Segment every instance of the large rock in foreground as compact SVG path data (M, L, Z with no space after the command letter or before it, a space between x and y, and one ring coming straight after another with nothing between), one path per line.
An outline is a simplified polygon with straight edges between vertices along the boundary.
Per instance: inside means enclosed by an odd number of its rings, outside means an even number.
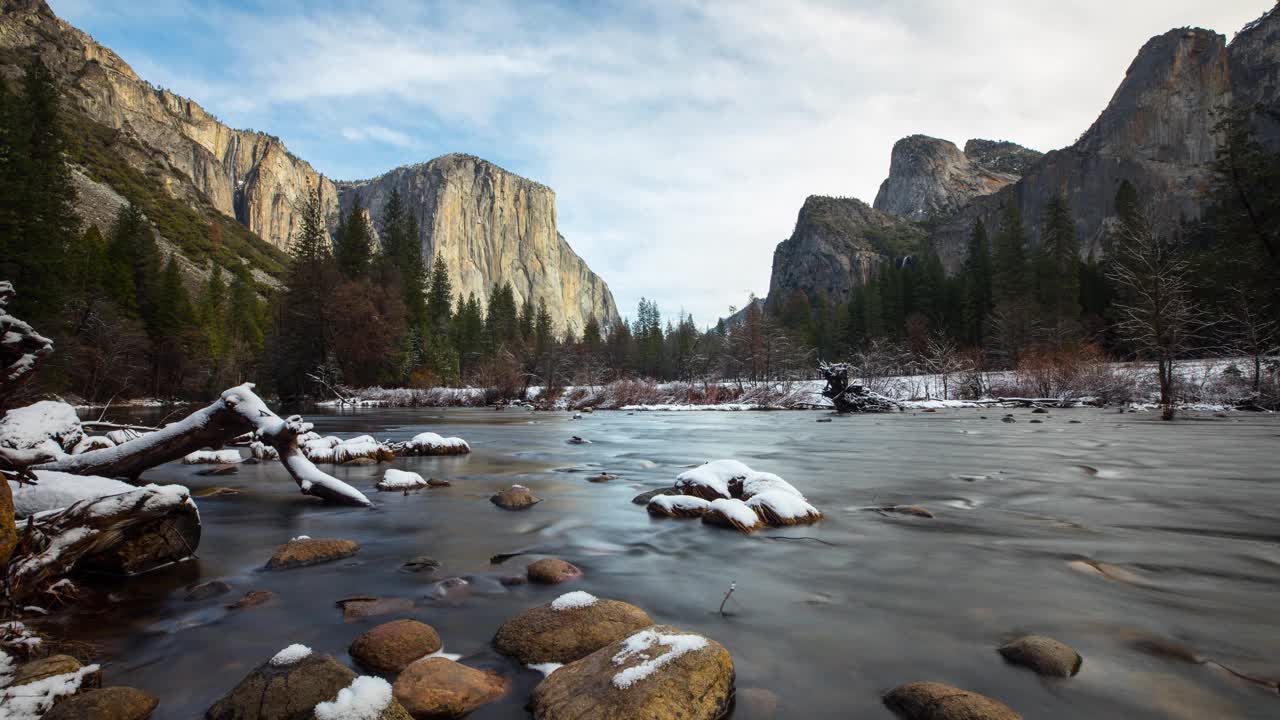
M884 703L892 710L907 720L1022 720L1022 716L1003 704L980 694L960 689L936 682L916 682L897 687L884 697Z
M669 626L655 626L611 644L584 658L558 669L536 687L531 702L535 720L635 720L716 720L728 712L734 693L734 668L729 652L719 643L699 635L685 633Z
M349 652L360 665L376 672L398 673L420 657L439 651L442 647L442 641L435 629L424 623L410 619L401 619L378 625L357 638L350 647Z
M316 705L333 699L356 678L356 674L329 655L317 655L300 646L292 646L257 668L206 712L206 720L312 720Z
M277 548L266 565L266 569L275 570L306 566L328 562L352 556L359 550L359 545L353 541L340 539L322 539L300 538L291 541Z
M157 698L142 691L131 687L109 687L85 692L61 701L43 716L43 720L144 720L150 716L160 702Z
M499 698L507 692L508 684L504 679L492 673L468 667L442 657L431 657L418 660L406 668L394 682L393 691L396 700L417 720L429 720L461 717L481 706Z
M595 598L585 593L577 592L567 594L548 604L530 609L503 624L495 635L494 646L500 652L526 664L573 662L653 624L652 619L640 608L621 601Z

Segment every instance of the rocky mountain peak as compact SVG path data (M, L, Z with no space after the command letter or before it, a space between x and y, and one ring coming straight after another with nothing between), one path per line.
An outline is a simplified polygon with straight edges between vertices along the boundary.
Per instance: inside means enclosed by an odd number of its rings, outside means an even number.
M1227 48L1233 98L1236 105L1257 108L1254 118L1255 138L1271 152L1280 152L1280 3L1261 17L1245 26L1233 39Z
M880 187L874 202L875 209L912 220L920 221L949 215L967 204L973 197L990 194L1017 180L1018 176L988 168L963 152L952 142L923 135L912 135L896 142L892 150L889 175Z
M987 169L1001 173L1018 176L1024 175L1043 157L1043 153L1025 147L1013 142L1002 140L970 139L965 143L964 150L965 155Z

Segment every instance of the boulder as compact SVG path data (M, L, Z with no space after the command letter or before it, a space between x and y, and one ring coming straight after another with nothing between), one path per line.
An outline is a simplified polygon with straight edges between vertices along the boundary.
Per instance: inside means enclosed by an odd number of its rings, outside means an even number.
M706 513L710 505L708 501L696 496L674 495L659 495L652 498L646 508L650 515L658 517L683 518L691 518L700 517Z
M442 642L436 630L429 625L412 619L401 619L378 625L358 637L349 648L350 655L363 667L375 672L395 674L403 670L414 661L442 649Z
M702 522L706 524L732 528L744 533L752 532L760 527L760 520L755 511L740 499L718 499L711 502L702 517Z
M175 503L161 518L122 527L115 541L100 551L80 558L75 565L78 570L111 575L132 575L145 573L192 556L200 544L201 528L198 510L193 502Z
M376 484L377 490L387 492L417 490L427 486L427 480L417 473L399 470L394 468L386 470L383 478Z
M381 677L361 676L355 679L350 686L340 691L334 699L317 705L314 714L315 720L414 720L398 701L394 699L391 684Z
M680 491L673 487L663 487L644 492L632 498L631 502L638 505L647 505L656 497L667 495L678 496L683 495Z
M506 510L524 510L542 501L526 487L521 485L512 485L511 487L493 495L490 499L492 503Z
M59 702L50 711L43 715L44 720L146 720L159 704L158 698L140 690L130 687L108 687L84 692Z
M432 572L440 567L440 562L428 556L418 556L403 563L402 568L412 572Z
M640 608L618 600L596 599L594 603L560 609L564 604L557 601L527 610L504 623L494 636L494 647L501 653L515 658L523 664L566 663L575 661L653 624L652 619Z
M300 567L328 562L352 556L358 552L360 546L352 541L340 539L295 539L277 548L266 565L267 570L276 570Z
M333 699L356 678L355 674L330 656L311 653L296 659L283 658L283 653L258 667L206 712L206 720L313 720L315 705Z
M1003 704L980 694L960 689L936 682L914 682L897 687L884 696L883 701L888 708L907 720L1021 720L1022 716Z
M17 668L9 684L14 687L40 681L54 676L75 673L82 668L82 664L74 657L59 654L33 660L23 664ZM101 682L101 672L97 671L84 676L80 684L80 689L100 687Z
M344 622L351 622L370 617L390 614L407 612L413 609L414 605L412 600L405 598L358 597L339 600L335 603L342 609Z
M765 524L776 527L815 523L822 519L822 514L799 494L780 489L770 489L753 495L746 502L747 507L755 513Z
M468 667L442 657L421 658L409 665L398 677L393 686L394 698L417 720L432 720L438 718L458 718L506 694L508 687L507 681L496 674Z
M557 558L546 558L530 564L527 568L527 575L530 582L541 584L558 584L577 579L582 576L582 571L572 564Z
M432 488L447 487L451 486L451 482L443 479L439 479L432 477L427 480L427 486Z
M231 591L231 586L224 581L218 580L192 585L187 587L187 592L183 599L189 602L200 601L212 598L226 593Z
M669 626L654 626L619 640L579 660L556 670L535 688L531 702L534 720L575 720L579 718L598 720L629 720L636 717L651 720L716 720L729 711L734 695L734 667L728 651L718 643L702 636L683 632Z
M1082 658L1074 649L1052 638L1036 635L1028 635L1017 639L998 648L998 652L1010 663L1028 668L1041 675L1059 677L1071 677L1077 674L1082 663Z
M273 598L275 594L270 591L258 590L246 592L244 596L239 600L227 606L230 609L241 609L255 607L264 604Z

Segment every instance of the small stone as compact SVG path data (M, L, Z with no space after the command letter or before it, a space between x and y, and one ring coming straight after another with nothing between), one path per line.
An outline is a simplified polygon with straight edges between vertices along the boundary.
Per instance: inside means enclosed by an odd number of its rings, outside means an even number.
M451 482L447 480L442 479L438 479L433 477L428 479L427 483L428 487L438 488L439 487L447 487L451 486Z
M414 605L412 600L404 598L356 598L354 599L341 600L336 603L342 610L344 622L353 622L361 619L383 615L407 612L413 609Z
M501 508L508 510L524 510L538 503L542 499L535 497L528 488L521 485L513 485L508 489L495 494L490 498L491 502Z
M1032 410L1032 414L1048 414L1049 410L1045 408L1041 407L1037 407Z
M507 681L496 674L468 667L442 657L428 657L412 662L397 678L393 686L393 696L416 720L426 720L438 718L458 718L506 694L508 687Z
M1016 419L1011 416L1006 416L1002 418L1002 422L1007 423L1015 423Z
M820 418L816 420L816 422L821 423L828 423L832 422L832 418Z
M266 566L267 570L275 570L293 568L323 563L345 558L354 555L361 547L353 541L338 539L307 539L293 540L278 547Z
M270 591L257 590L246 592L242 598L234 603L227 606L230 609L241 609L255 607L264 604L273 598L275 594Z
M582 576L582 571L572 564L557 558L546 558L530 564L527 568L527 575L530 582L541 584L558 584L577 579Z
M999 653L1010 663L1026 667L1041 675L1059 677L1071 677L1077 674L1082 663L1082 658L1074 649L1056 640L1045 636L1029 635L1017 639L998 648Z
M1029 422L1032 424L1042 424L1043 422L1042 420L1038 419L1031 419Z
M1068 420L1069 424L1081 424L1082 421L1076 419Z
M188 587L184 600L189 602L205 600L211 598L230 592L232 588L228 583L220 580L215 580L209 582L193 585Z
M348 652L362 666L374 672L397 674L418 659L442 649L442 642L436 630L429 625L412 619L402 619L381 624L362 634L351 645Z
M199 476L219 476L237 474L239 469L236 464L224 464L201 470L194 473Z
M579 445L587 444L591 444L590 441L583 438L575 435L570 438L567 442L570 444Z
M603 483L618 479L619 476L610 474L605 472L603 472L597 475L589 477L587 481L594 483Z
M431 572L437 569L441 566L440 562L428 556L419 556L406 561L401 567L412 572Z
M499 579L500 584L507 587L511 587L525 585L528 581L526 576L514 575L512 576L504 576Z
M466 579L458 577L452 577L438 581L431 586L427 597L453 605L460 604L471 597L473 593L472 585Z
M43 680L54 676L77 672L83 666L76 658L66 655L59 654L33 660L25 663L17 668L9 685L15 687ZM101 682L101 672L99 671L85 677L82 681L80 688L97 688Z
M897 687L884 696L883 700L886 706L908 720L1022 720L1021 715L999 702L982 695L935 682L915 682Z
M159 703L159 699L143 691L130 687L117 686L91 690L62 700L43 716L44 720L143 720L151 715Z

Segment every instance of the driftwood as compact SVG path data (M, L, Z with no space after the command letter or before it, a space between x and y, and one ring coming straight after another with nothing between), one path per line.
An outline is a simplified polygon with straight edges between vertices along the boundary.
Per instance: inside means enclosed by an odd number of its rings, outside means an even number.
M253 384L248 383L224 391L219 400L182 420L113 447L61 458L34 466L35 470L54 470L80 475L94 475L135 480L146 470L161 464L179 459L191 452L206 447L220 447L246 433L254 433L265 443L276 449L282 462L304 493L334 502L366 506L371 504L362 493L316 468L301 452L297 443L298 436L311 430L312 426L297 415L284 419L273 413L253 391Z
M838 412L843 413L868 412L888 412L901 409L900 404L891 399L868 390L860 384L850 384L849 377L850 366L845 363L821 363L819 369L826 381L826 385L821 394L831 400Z

